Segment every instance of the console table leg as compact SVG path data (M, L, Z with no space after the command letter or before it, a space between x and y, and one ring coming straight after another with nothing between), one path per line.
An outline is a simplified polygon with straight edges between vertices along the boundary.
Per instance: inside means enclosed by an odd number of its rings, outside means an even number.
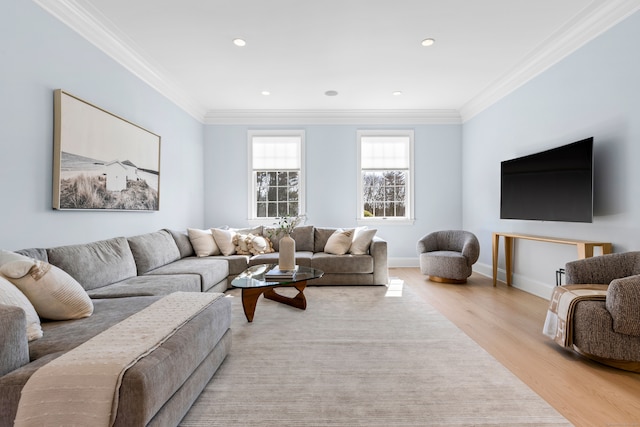
M511 286L512 282L513 253L513 238L509 236L504 236L505 242L505 258L506 276L506 280L507 286Z
M498 264L499 244L499 236L497 233L493 233L492 251L493 251L492 261L493 273L493 286L496 287L497 281Z

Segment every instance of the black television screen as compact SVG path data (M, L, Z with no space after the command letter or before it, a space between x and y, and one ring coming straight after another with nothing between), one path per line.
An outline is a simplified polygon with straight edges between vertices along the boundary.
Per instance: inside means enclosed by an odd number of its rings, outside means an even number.
M514 219L575 222L592 222L593 214L593 138L588 138L577 142L534 154L501 162L501 190L500 219Z

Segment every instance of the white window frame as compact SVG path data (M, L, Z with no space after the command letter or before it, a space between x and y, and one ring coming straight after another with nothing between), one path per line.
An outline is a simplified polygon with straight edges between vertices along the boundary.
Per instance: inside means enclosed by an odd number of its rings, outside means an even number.
M414 130L357 130L357 192L358 196L357 213L356 217L358 224L366 225L379 224L413 224L415 220L414 211ZM402 217L365 217L363 208L364 204L362 174L362 137L394 137L409 138L409 165L407 189L407 197L405 209L406 216Z
M254 137L290 137L292 136L300 138L299 181L299 199L298 204L299 214L306 214L306 199L305 195L306 191L305 166L305 130L250 130L248 133L248 185L248 220L250 225L272 225L275 221L277 217L257 217L256 182L255 171L253 165L253 141Z

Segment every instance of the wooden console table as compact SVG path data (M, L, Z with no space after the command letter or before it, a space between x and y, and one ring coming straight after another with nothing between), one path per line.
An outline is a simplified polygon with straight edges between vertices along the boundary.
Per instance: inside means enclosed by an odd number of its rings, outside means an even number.
M600 242L539 236L523 234L505 233L493 232L493 285L495 288L497 280L499 241L500 236L504 237L506 275L506 282L509 287L512 283L513 253L513 243L515 239L524 239L563 244L576 245L578 253L578 258L582 259L593 256L594 247L602 247L602 254L608 254L612 252L612 244L608 242Z

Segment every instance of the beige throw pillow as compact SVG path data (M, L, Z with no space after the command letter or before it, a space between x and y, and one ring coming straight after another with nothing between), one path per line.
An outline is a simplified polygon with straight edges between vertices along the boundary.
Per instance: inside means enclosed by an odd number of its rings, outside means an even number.
M337 229L329 238L325 246L324 252L331 254L342 255L347 253L351 245L354 232L354 229Z
M14 285L4 277L0 276L0 304L18 307L24 311L26 315L27 325L27 329L26 329L28 341L32 341L43 336L40 320L34 307L25 295Z
M363 227L357 227L354 232L354 236L349 251L349 253L356 255L361 255L369 253L369 247L373 238L378 230L376 229L370 229L365 226Z
M32 267L36 264L36 260L32 258L13 252L5 250L0 250L0 267L5 265L9 265L12 270L12 274L7 274L7 276L16 277L21 277L27 274Z
M211 230L203 230L191 228L188 228L187 231L189 238L197 257L203 257L215 255L219 255L221 253L216 243Z
M228 230L217 228L212 228L211 231L213 235L214 239L222 254L223 255L227 256L235 254L236 250L233 242L233 238L236 233L234 230Z
M55 266L42 261L36 261L36 265L25 276L18 278L8 276L11 271L7 264L0 267L0 272L6 276L12 283L26 295L40 317L53 320L64 320L84 318L90 316L93 312L93 303L82 286L66 272Z

